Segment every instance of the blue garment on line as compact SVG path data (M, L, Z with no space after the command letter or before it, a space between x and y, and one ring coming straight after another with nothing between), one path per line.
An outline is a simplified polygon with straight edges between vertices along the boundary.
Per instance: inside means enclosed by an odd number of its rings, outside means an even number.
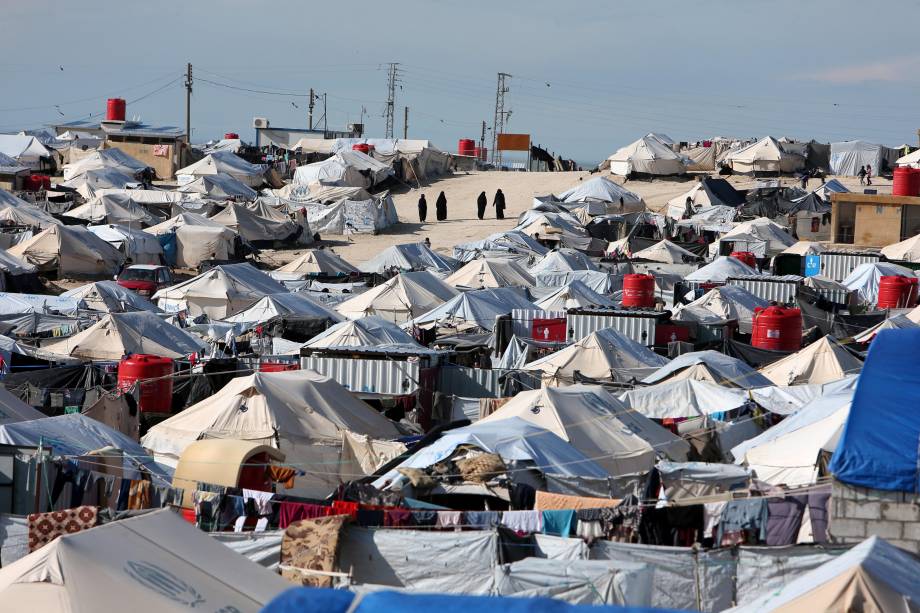
M468 511L464 513L464 524L473 527L483 529L491 528L498 525L500 517L499 512L495 511Z
M543 533L546 534L567 537L576 532L577 522L577 517L574 510L547 510L542 512L543 526Z

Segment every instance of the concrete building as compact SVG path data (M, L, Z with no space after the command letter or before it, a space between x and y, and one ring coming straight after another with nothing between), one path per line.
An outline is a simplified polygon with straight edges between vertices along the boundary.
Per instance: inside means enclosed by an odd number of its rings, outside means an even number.
M914 235L920 234L920 197L910 197L849 192L832 194L831 243L848 244L864 247L881 247L899 242Z

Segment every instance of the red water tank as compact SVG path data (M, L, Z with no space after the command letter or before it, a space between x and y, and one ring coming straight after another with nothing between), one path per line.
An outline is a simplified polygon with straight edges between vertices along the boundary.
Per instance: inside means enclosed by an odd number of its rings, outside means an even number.
M40 175L41 179L41 183L42 189L46 190L50 190L51 188L51 177L46 175Z
M299 370L299 364L295 362L264 361L259 364L259 371L268 373L275 372L279 372L295 370Z
M171 414L173 385L173 359L143 354L135 354L122 359L118 369L118 389L124 391L130 390L136 381L140 380L140 397L139 408L141 412Z
M911 191L911 195L915 197L920 196L920 169L915 168L911 168L910 183Z
M912 305L911 298L912 294L916 292L916 279L912 282L908 277L901 275L891 275L889 276L881 276L879 284L877 306L882 309L889 308L906 308Z
M730 254L730 256L737 259L752 268L757 268L757 264L755 255L751 252L745 251L735 251Z
M365 143L359 143L352 146L352 150L359 151L367 155L370 155L372 151L376 148L372 145Z
M126 100L119 98L109 98L107 102L106 121L125 121L126 113Z
M240 138L238 133L230 132L226 133L225 133L223 139L228 140L239 139Z
M625 307L642 307L649 308L654 307L655 301L655 280L653 275L647 274L628 274L624 276L622 306Z
M802 336L802 317L800 309L777 306L755 307L752 330L751 344L755 347L771 350L786 351L795 351L801 348Z
M470 139L460 139L458 142L458 154L463 156L475 157L475 149L476 145L474 140Z
M42 189L43 183L43 179L42 175L29 175L23 179L23 191L38 191Z
M897 167L894 171L893 176L892 195L897 196L912 196L916 194L913 190L915 181L913 168L905 167Z

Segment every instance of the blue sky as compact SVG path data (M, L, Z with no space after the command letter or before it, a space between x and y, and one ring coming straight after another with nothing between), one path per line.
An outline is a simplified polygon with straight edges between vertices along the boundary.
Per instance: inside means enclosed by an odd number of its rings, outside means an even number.
M493 122L496 72L512 73L507 103L512 112L508 131L532 133L533 140L562 155L583 161L598 160L649 131L664 132L681 141L715 136L788 136L828 141L860 138L892 145L917 142L920 53L912 48L920 7L916 1L879 5L869 2L710 0L664 2L511 0L502 2L425 0L361 2L158 0L154 2L96 0L4 2L0 43L0 131L8 132L102 112L108 95L128 98L128 114L156 124L184 125L184 93L180 80L187 61L193 62L197 81L193 97L193 141L200 142L232 130L251 140L253 116L267 116L275 126L304 126L307 90L328 93L330 129L358 120L363 106L369 136L382 136L387 61L402 62L401 88L397 94L397 133L402 133L402 106L410 106L409 137L430 139L445 150L454 150L458 138L479 136L481 121Z

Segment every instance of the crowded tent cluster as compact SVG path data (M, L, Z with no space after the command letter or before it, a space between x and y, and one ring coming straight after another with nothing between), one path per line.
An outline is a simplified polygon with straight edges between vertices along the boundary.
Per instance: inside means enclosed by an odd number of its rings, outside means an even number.
M550 597L566 603L705 611L817 610L850 605L876 610L919 599L920 541L900 518L896 535L852 528L850 490L878 491L907 505L916 490L918 420L910 414L920 382L919 236L868 251L834 249L827 229L834 196L848 192L842 181L830 178L811 191L776 179L742 190L715 169L787 175L805 170L823 150L828 174L856 175L860 167L918 163L857 142L824 145L783 140L679 142L651 133L609 157L611 175L634 178L695 173L659 210L651 210L635 184L594 172L562 192L534 194L510 228L444 249L401 239L392 190L433 183L451 171L451 158L426 141L390 139L302 139L273 145L305 157L287 162L246 160L237 138L209 144L167 184L151 167L116 148L95 147L62 163L62 178L38 190L0 191L0 459L8 468L0 508L0 601L18 610L109 610L137 600L144 610L259 610L291 585L321 588L329 610L395 606L395 599L430 608L426 595ZM361 262L334 252L329 236L357 240L389 228L391 243ZM45 156L32 142L17 138L15 165ZM268 605L268 611L305 610L296 590ZM298 250L280 265L270 253Z

